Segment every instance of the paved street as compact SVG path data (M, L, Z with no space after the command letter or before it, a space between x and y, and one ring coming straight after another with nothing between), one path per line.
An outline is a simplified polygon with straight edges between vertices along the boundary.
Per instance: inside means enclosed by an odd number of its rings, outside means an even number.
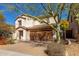
M28 54L24 54L22 53L16 52L5 50L0 50L0 56L32 56Z

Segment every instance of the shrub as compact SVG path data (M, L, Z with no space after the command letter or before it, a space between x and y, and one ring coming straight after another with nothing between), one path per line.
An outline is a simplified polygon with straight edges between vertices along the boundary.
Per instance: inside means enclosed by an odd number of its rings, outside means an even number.
M48 43L47 50L48 51L46 51L49 56L79 56L79 44L75 43L70 44L72 45L67 45L54 43L53 42L49 44Z
M69 22L67 20L64 20L60 21L60 26L62 30L67 30L69 27Z
M11 36L11 32L1 29L0 30L0 37L4 37L7 38Z
M0 45L8 44L7 43L6 38L1 36L0 39Z
M58 44L53 42L49 44L48 43L47 50L47 54L51 56L64 56L65 54L65 46L62 44Z
M15 44L16 42L15 43L16 39L9 39L11 38L7 39L7 43L10 44Z

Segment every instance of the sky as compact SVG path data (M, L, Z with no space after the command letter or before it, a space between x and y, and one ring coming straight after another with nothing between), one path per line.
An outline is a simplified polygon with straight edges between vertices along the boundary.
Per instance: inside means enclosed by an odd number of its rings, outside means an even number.
M3 3L5 4L0 4L0 12L4 15L5 19L5 22L8 24L14 25L15 23L16 17L20 15L21 14L26 13L24 14L29 14L34 16L38 16L42 14L40 11L42 11L42 8L40 4L35 5L29 4L26 3L26 4L23 3L17 4L17 6L15 4L7 3L8 4ZM62 14L62 19L66 19L67 17L67 11L64 11ZM26 5L28 7L28 6L32 6L30 5L37 7L33 9L36 9L32 11L26 8ZM14 8L16 7L18 7L18 9ZM29 7L30 8L30 9L34 7ZM18 11L21 10L23 12ZM39 12L34 12L37 11Z

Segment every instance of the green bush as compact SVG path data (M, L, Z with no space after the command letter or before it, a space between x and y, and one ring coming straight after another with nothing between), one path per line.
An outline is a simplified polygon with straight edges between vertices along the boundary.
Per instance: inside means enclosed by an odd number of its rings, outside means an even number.
M0 30L0 37L4 37L7 38L11 36L11 32L1 29Z

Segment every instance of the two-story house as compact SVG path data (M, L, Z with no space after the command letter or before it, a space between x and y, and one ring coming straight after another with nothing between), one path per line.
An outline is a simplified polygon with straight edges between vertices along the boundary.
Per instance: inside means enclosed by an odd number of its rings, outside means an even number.
M41 40L39 41L46 40L52 40L52 34L53 36L52 30L49 26L44 23L40 23L39 21L35 20L30 16L26 14L27 15L24 14L19 16L16 18L15 25L15 30L16 28L15 32L15 36L14 34L15 39L19 40L20 41L26 41L35 40L33 41ZM53 23L54 25L55 22L53 17L49 16L48 17L44 16L38 16L38 17L43 20L46 19L50 21L48 22L52 24ZM57 17L56 18L57 20Z

